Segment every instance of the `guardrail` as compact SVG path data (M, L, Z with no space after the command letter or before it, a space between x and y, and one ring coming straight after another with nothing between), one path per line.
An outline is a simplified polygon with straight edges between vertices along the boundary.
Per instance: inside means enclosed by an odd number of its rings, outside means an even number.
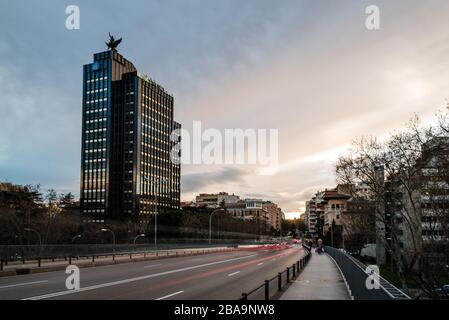
M310 252L306 246L302 246L306 249L306 255L299 260L291 266L286 268L283 272L278 272L277 276L267 280L265 280L263 284L248 292L242 293L240 300L264 300L268 301L277 293L281 291L289 282L300 274L307 264L311 256Z
M228 240L222 241L216 241L211 245L203 240L202 241L184 242L166 242L160 241L157 248L152 244L145 243L135 244L84 244L72 244L54 245L50 244L38 245L0 245L0 259L11 261L20 261L23 259L36 259L40 257L64 257L70 255L90 255L104 254L137 252L161 250L167 250L191 248L205 248L231 246L244 245L261 245L275 242L265 241L261 242L247 241L232 241Z
M224 252L234 250L234 248L214 248L212 249L203 249L181 250L165 250L151 251L107 253L103 254L81 255L69 255L54 257L41 257L30 259L22 259L18 264L17 261L0 260L0 271L4 270L5 266L12 265L17 268L16 271L21 272L21 270L26 271L25 265L38 268L52 266L56 265L57 263L70 265L75 260L83 263L108 262L114 262L117 260L123 261L124 260L131 261L134 259L147 259L159 257L173 257L185 255L195 255L209 253Z
M332 257L340 269L344 276L351 292L351 296L356 300L408 300L411 298L379 275L372 276L372 270L367 266L342 250L331 247L325 246L324 251L331 257ZM367 280L374 283L370 286L366 286ZM371 280L367 278L371 276Z
M99 263L114 263L131 261L136 260L146 260L158 258L173 257L211 253L226 252L240 250L257 250L268 246L272 246L270 243L265 245L245 246L240 246L230 245L226 247L193 248L183 249L159 250L120 252L115 252L99 254L82 255L70 254L62 256L39 257L30 259L23 258L18 261L9 261L6 259L0 259L0 271L4 271L5 267L10 266L10 269L15 268L16 273L29 273L32 268L40 268L65 265L70 265L75 259L79 265Z

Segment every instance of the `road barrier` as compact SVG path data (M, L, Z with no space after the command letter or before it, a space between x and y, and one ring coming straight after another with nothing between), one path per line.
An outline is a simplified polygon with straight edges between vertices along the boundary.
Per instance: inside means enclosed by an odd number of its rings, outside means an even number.
M325 246L324 251L331 257L332 257L340 269L350 290L351 296L356 300L408 300L411 298L379 275L374 275L372 269L342 250L331 247ZM373 285L366 286L367 281Z
M203 240L187 239L182 239L178 242L170 241L170 239L160 239L157 248L152 243L128 244L124 243L86 244L58 244L26 245L0 245L0 259L7 261L22 261L50 257L61 258L71 256L89 256L102 254L125 253L136 253L160 250L164 251L169 250L177 250L194 248L199 249L199 248L206 249L214 247L235 247L239 245L258 246L270 243L274 244L274 241L258 241L260 242L242 240L236 243L237 240L230 239L228 240L214 240L214 243L211 245Z
M310 259L311 254L307 247L303 246L307 254L291 266L287 267L284 271L278 273L277 276L267 280L265 280L263 284L248 292L242 293L240 300L270 300L275 294L280 292L293 279L300 274L307 264Z
M161 250L121 252L85 255L67 255L55 257L39 257L27 260L23 256L20 261L9 261L6 259L0 259L0 271L4 271L6 265L10 265L10 270L14 268L22 273L30 273L32 268L36 269L63 266L72 264L74 258L77 265L81 266L85 265L90 266L93 264L111 264L123 262L157 259L159 258L176 257L190 255L198 255L210 253L214 253L236 251L253 251L263 249L284 249L282 245L264 245L245 247L247 246L231 246L227 247L197 248L170 250ZM26 263L29 267L24 267Z

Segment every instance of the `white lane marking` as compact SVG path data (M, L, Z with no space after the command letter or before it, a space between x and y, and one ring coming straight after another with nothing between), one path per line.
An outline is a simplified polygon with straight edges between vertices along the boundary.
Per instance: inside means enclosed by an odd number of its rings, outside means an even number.
M47 280L43 280L41 281L29 282L25 283L15 284L10 285L0 286L0 289L10 288L15 287L29 285L42 283L46 283L49 281Z
M157 299L154 300L161 300L177 295L182 293L185 291L180 291L173 293L162 297Z
M149 265L142 267L144 268L148 268L155 267L163 265L164 264L152 264L154 265Z
M240 273L240 271L237 271L235 272L227 275L229 276L233 276Z
M258 264L256 265L259 266L263 265L263 262L262 262Z
M87 291L89 291L107 287L129 283L148 279L162 276L175 273L196 269L213 265L220 264L233 261L250 258L250 257L257 256L257 254L241 257L224 260L199 265L172 270L154 274L138 277L116 281L87 287L81 288L77 290L69 290L58 292L42 295L26 298L21 300L39 300L61 296L66 295Z

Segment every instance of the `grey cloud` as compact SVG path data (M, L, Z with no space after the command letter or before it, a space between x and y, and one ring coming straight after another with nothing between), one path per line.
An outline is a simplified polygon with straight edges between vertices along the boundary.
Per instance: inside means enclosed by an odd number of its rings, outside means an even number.
M245 183L245 177L250 173L247 171L239 168L227 167L217 171L209 172L192 173L192 174L183 175L181 180L182 192L198 192L204 190L208 192L212 191L210 188L215 185L225 185L231 183L235 185L240 184L240 185Z

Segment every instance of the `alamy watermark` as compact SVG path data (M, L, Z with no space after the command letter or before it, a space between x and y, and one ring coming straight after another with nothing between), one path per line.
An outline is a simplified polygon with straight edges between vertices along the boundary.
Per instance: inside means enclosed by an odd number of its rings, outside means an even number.
M368 276L365 282L365 285L368 290L376 290L380 289L380 271L378 266L376 265L368 265L365 270L365 272Z
M69 275L66 279L65 285L68 290L79 290L80 288L80 271L78 267L74 265L70 265L66 267L65 273Z
M69 5L68 7L67 5L65 12L68 16L65 21L65 25L68 30L79 30L80 28L80 10L78 6L76 5Z
M262 168L259 173L263 175L271 175L276 173L278 169L279 154L279 138L278 129L255 129L251 128L243 129L238 128L219 130L214 128L210 128L203 130L201 121L193 121L192 133L185 129L180 129L173 131L170 138L175 144L171 151L171 161L176 164L229 165L257 165Z
M365 22L365 27L369 30L380 30L380 9L378 6L374 5L369 5L371 6L366 7L365 12L367 16Z

